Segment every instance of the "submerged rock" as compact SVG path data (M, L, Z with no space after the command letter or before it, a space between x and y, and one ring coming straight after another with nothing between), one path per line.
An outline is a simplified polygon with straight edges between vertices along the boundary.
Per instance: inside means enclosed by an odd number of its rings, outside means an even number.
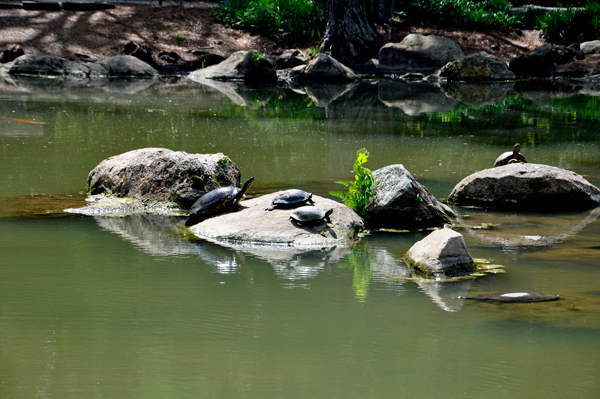
M359 234L364 228L364 221L351 208L337 202L317 196L313 196L314 205L325 211L333 209L330 219L331 223L324 221L314 225L299 226L290 220L291 210L276 209L271 211L264 210L271 205L274 198L284 192L278 192L241 202L238 211L217 215L189 228L198 237L229 244L262 245L285 248L293 247L310 248L324 248L338 246L352 246Z
M254 50L240 51L234 53L229 57L218 64L194 71L188 77L194 81L205 79L228 80L238 80L268 82L274 82L277 78L276 71L270 60Z
M173 201L188 207L204 193L223 186L238 186L240 182L240 172L235 164L228 158L221 153L213 154L189 154L181 151L177 152L162 148L146 148L131 151L109 158L103 161L91 171L88 177L88 184L91 194L100 194L106 192L143 199Z
M546 165L527 163L514 163L477 172L465 178L455 186L450 195L448 201L457 205L470 206L478 206L503 210L514 210L540 212L565 212L589 209L600 206L600 190L578 174L562 169Z
M449 208L443 205L405 169L402 164L388 166L374 171L373 175L377 183L373 189L373 197L367 207L369 227L374 228L386 228L402 230L409 230L433 227L440 227L450 222L455 215Z
M378 68L382 71L388 73L404 73L415 72L429 74L433 73L451 61L457 61L465 56L458 45L450 39L438 37L433 35L425 36L418 34L409 34L399 43L388 43L381 48L379 54L379 61Z
M524 303L543 302L559 300L561 296L552 294L538 293L519 292L515 293L494 294L474 296L459 296L458 299L467 299L484 301L494 303Z
M422 240L414 244L405 255L405 259L414 273L430 278L437 279L442 279L471 274L476 271L476 266L472 258L467 249L463 236L459 233L448 228L444 228L434 231Z

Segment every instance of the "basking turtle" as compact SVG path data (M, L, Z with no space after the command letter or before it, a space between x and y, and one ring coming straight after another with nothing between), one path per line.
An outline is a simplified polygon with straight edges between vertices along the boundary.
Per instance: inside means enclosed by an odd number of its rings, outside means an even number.
M310 206L304 206L296 209L290 213L290 218L294 222L300 226L320 223L324 220L330 223L332 221L329 217L332 213L334 209L329 209L328 211L324 211L318 207L308 205Z
M513 148L513 152L506 152L500 155L494 163L494 167L502 166L506 165L510 163L528 163L523 155L519 153L521 148L520 144L516 143Z
M302 190L296 189L289 189L278 195L273 199L271 206L268 207L264 210L269 211L273 210L277 208L291 208L308 203L313 204L315 203L312 199L312 193L308 193Z
M235 207L245 197L245 193L253 182L255 177L251 177L244 184L241 189L233 186L219 188L211 191L200 197L192 206L188 214L188 218L185 224L187 226L191 226L200 222L216 214Z

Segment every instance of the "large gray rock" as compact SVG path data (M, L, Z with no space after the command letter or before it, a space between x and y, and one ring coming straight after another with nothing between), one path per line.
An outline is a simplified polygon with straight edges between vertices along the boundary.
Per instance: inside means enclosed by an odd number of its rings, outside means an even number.
M462 235L454 230L447 228L442 228L434 231L422 240L414 244L405 255L405 259L414 273L430 278L437 279L442 279L471 274L476 271L476 266L471 256L468 251Z
M189 154L181 151L177 152L162 148L146 148L127 152L107 159L103 161L91 171L88 177L88 184L91 194L98 194L106 192L143 199L173 201L188 207L204 193L223 186L238 186L240 182L240 172L235 164L221 153L215 154Z
M87 64L90 68L90 75L103 75L111 77L126 77L141 78L157 76L158 72L147 63L131 55L124 55L122 56L108 57L96 63Z
M546 44L531 51L520 54L509 61L508 69L518 76L545 76L551 73L555 67L554 55L551 44Z
M593 40L595 41L590 41L581 43L580 46L580 52L586 55L589 54L593 54L600 53L600 40Z
M503 210L513 210L543 212L565 212L588 209L596 207L600 204L600 190L576 173L551 166L528 163L517 163L479 171L465 178L455 186L447 201L464 206L478 206Z
M464 57L463 53L459 46L452 40L431 35L425 36L418 34L409 34L399 43L388 43L381 48L379 54L379 62L378 67L381 71L389 73L401 73L416 72L430 74L438 70L449 62L456 61Z
M131 56L124 56L110 57L95 63L88 63L77 61L72 61L58 57L42 55L24 55L5 65L6 71L10 74L19 74L40 76L55 76L79 78L102 77L121 77L140 78L153 77L158 75L157 71L149 65Z
M277 78L276 72L272 63L265 57L253 50L247 51L239 51L234 53L225 60L216 65L194 71L189 76L189 78L196 81L204 79L231 80L259 81L264 82L274 82Z
M450 62L441 68L437 75L451 81L467 81L508 80L512 80L516 77L514 73L510 71L505 63L495 56L482 51L467 56L460 60Z
M320 53L304 67L303 65L293 68L290 72L290 79L294 80L303 81L339 82L348 82L360 79L357 75L349 68L328 55Z
M377 183L373 190L374 195L367 207L369 227L374 228L386 228L402 230L409 230L433 227L440 227L452 220L455 215L450 209L439 202L425 187L418 183L412 175L400 164L386 166L386 167L373 171L373 175Z
M278 209L268 212L264 209L271 205L273 198L282 192L279 192L240 202L240 210L215 216L190 227L191 231L199 237L218 242L252 245L264 245L285 248L295 247L306 248L323 248L339 246L352 246L364 226L363 220L351 208L338 202L317 196L313 196L314 205L324 210L333 208L333 212L330 217L331 223L322 222L316 225L300 227L290 220L291 209Z

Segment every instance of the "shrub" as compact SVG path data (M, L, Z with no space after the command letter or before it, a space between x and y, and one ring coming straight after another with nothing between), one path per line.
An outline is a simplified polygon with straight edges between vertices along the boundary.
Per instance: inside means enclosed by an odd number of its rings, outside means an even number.
M355 181L343 181L345 180L336 181L336 183L342 184L348 188L348 192L338 191L333 191L329 193L343 200L345 204L353 209L364 218L368 218L368 213L366 209L369 202L373 196L373 188L376 183L371 171L362 165L367 162L369 154L365 147L357 151L357 158L354 164Z
M548 41L555 43L568 44L598 39L598 35L600 31L600 4L590 2L581 10L568 7L566 11L552 11L538 17L539 28L543 31Z
M321 3L310 0L226 0L219 5L215 11L216 17L226 25L239 27L244 29L257 31L263 34L272 34L280 32L286 33L293 37L320 36L325 19L325 12Z

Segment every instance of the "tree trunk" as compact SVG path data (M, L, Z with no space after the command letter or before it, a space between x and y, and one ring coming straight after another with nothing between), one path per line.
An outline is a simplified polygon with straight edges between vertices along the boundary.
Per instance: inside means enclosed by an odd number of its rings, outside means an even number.
M372 27L371 7L370 0L328 0L328 18L325 32L319 52L329 51L331 56L345 63L352 63L361 61L369 58L378 51L380 43L378 38Z

